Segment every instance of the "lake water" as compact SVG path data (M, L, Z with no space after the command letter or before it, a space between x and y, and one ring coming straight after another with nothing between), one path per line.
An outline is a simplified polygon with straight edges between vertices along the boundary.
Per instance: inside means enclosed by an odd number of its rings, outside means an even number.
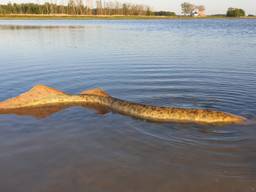
M26 91L38 83L47 85L74 94L90 88L101 87L113 96L131 101L162 106L215 109L244 116L253 121L248 125L213 126L207 125L167 123L160 124L143 121L112 113L101 115L92 110L79 107L68 108L58 112L39 116L0 115L0 192L68 192L72 191L95 192L182 192L186 191L203 192L250 192L256 191L256 123L256 81L256 20L223 20L155 20L121 21L93 20L83 21L77 20L61 21L0 21L0 100L4 100Z

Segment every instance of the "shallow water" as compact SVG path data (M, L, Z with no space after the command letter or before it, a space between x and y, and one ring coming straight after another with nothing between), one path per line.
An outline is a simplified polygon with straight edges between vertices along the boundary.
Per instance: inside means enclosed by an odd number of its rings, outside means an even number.
M59 112L40 117L12 115L0 115L0 191L9 192L45 191L50 192L60 191L119 192L194 191L235 191L239 192L256 191L256 111L256 20L194 20L84 21L69 21L0 21L0 101L18 95L39 83L48 85L70 93L78 93L88 88L101 87L113 96L141 103L168 106L215 109L245 116L253 122L247 125L211 126L192 124L178 124L174 123L164 124L151 123L112 113L101 115L92 110L80 107L66 108Z

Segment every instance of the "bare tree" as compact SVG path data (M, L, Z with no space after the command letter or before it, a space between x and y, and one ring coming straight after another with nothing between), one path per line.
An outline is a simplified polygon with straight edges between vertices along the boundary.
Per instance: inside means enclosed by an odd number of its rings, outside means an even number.
M76 2L76 6L80 15L83 15L84 13L84 5L82 0L77 0Z
M96 9L97 15L102 15L102 1L101 0L97 0L96 3Z
M204 5L200 5L196 7L198 8L197 9L201 12L205 11L205 6Z
M185 15L191 15L191 14L195 8L195 5L190 3L185 2L181 4L182 13Z
M76 13L76 4L74 0L69 0L68 5L68 14L75 15Z

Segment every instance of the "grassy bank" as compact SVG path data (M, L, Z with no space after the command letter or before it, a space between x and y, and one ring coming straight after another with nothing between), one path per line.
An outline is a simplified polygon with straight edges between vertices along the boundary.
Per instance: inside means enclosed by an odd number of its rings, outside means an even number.
M237 19L239 18L234 18L222 16L213 16L199 17L195 17L175 16L122 16L118 15L110 16L100 16L80 15L59 15L61 14L53 15L44 15L24 14L13 14L11 15L0 15L0 19L5 20L85 20L98 19L121 20L121 19L126 20L130 20L149 19ZM256 16L252 17L240 17L240 19L256 19Z

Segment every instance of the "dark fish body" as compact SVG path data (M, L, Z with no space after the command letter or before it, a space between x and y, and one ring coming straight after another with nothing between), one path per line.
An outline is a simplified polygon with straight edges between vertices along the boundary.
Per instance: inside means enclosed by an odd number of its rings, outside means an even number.
M162 107L147 105L140 104L126 101L112 97L103 91L99 89L92 90L86 91L79 95L70 95L54 89L44 86L40 85L33 88L29 91L15 98L10 99L0 103L0 110L9 110L13 109L17 110L21 108L36 107L54 105L82 105L93 104L102 106L107 108L112 111L116 112L133 117L152 121L165 122L186 122L209 123L242 123L246 121L246 119L240 116L235 115L223 112L203 109L190 109L184 108Z
M210 123L241 123L245 121L245 118L235 115L227 113L216 111L201 109L192 109L180 108L164 107L160 107L135 103L130 102L114 98L109 98L107 102L105 102L107 107L114 111L130 116L138 118L152 121L165 122L187 122Z

